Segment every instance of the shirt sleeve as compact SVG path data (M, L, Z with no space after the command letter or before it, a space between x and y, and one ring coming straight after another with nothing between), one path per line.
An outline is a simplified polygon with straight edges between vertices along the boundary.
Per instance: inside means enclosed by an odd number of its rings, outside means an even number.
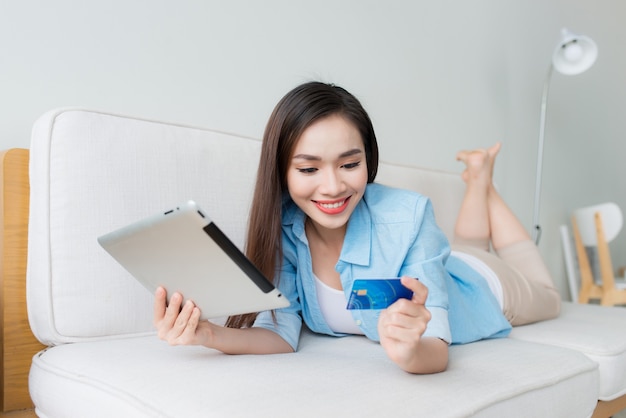
M450 327L448 319L448 295L446 286L448 273L446 269L445 264L450 252L450 247L447 239L436 223L432 204L428 198L422 197L416 205L415 218L415 234L413 242L408 251L401 274L418 278L428 289L428 296L425 304L432 316L425 332L424 336L440 338L448 343L452 342Z

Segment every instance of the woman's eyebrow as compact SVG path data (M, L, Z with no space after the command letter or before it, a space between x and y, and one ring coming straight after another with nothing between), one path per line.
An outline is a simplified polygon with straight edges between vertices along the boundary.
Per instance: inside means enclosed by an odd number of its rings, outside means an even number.
M313 161L320 161L322 157L306 154L298 154L293 156L293 159L299 159ZM344 158L359 154L363 152L360 148L355 148L344 152L339 155L339 158Z
M317 161L321 160L321 157L317 156L310 155L306 154L297 154L292 157L292 159L299 159L313 161Z
M340 154L340 156L338 157L342 158L349 157L354 155L361 154L363 151L359 148L355 148Z

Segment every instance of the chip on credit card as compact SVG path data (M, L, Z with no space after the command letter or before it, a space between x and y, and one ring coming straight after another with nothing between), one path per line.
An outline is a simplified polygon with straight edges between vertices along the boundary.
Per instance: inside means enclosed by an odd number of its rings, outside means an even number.
M411 299L413 295L412 291L401 284L400 278L368 278L364 279L355 279L352 288L348 302L347 309L352 310L379 309L384 309L400 298Z

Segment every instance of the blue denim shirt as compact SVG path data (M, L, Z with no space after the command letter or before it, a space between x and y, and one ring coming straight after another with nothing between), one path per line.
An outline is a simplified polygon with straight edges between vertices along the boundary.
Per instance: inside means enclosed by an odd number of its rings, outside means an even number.
M348 223L346 235L340 256L335 268L339 274L347 300L354 278L381 278L406 276L419 278L429 289L426 305L432 316L424 335L440 338L450 343L464 343L481 339L508 335L510 326L504 317L496 300L482 277L460 260L449 256L450 248L447 239L436 223L430 200L421 194L369 183L363 198L356 207ZM275 322L270 312L261 312L253 325L274 330L296 350L303 320L313 332L337 336L345 335L333 332L326 323L319 307L305 227L306 216L290 199L286 199L283 208L282 230L283 261L275 282L282 293L291 303L290 307L275 311ZM379 341L377 326L380 310L352 310L351 313L356 323L369 339Z

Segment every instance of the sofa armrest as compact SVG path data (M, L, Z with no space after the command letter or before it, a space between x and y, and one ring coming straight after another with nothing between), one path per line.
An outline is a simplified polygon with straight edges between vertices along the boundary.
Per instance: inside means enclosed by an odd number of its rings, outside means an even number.
M26 306L26 270L29 205L29 180L28 171L29 151L25 149L11 149L0 153L0 282L0 356L2 364L0 403L0 410L4 412L14 410L31 408L32 404L28 390L28 374L33 355L44 347L35 338L30 330Z

